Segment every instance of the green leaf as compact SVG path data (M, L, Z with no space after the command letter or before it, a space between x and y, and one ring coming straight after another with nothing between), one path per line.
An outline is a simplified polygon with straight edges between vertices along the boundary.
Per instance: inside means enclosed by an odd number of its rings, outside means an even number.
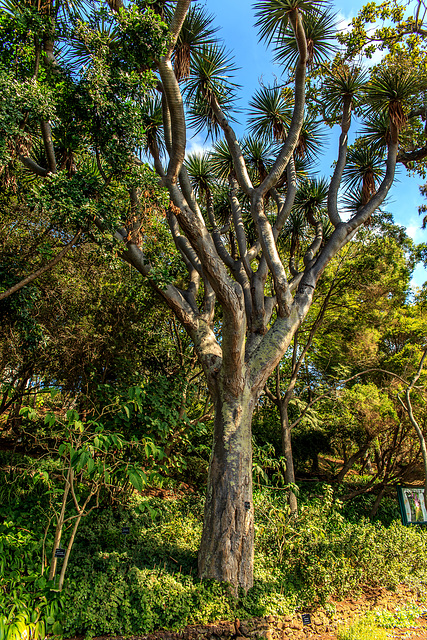
M143 484L142 479L139 474L135 471L131 471L128 476L131 483L136 490L141 492L143 489Z
M81 433L83 433L84 429L84 425L83 424L80 420L76 420L75 419L74 424L75 429Z
M63 628L60 622L56 620L51 630L54 635L61 636L63 633Z

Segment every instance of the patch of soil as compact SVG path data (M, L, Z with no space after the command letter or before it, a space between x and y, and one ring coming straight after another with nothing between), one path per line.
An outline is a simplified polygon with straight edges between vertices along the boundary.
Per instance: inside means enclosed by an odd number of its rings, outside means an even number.
M314 608L291 616L277 617L271 616L231 622L224 621L206 625L191 625L178 632L163 630L142 636L134 636L126 640L315 640L337 640L337 629L348 626L358 618L372 610L387 610L391 612L411 604L424 608L427 600L427 590L402 585L394 593L380 588L364 588L362 597L340 601L331 601L326 608ZM410 628L388 629L389 640L427 640L427 615L425 614L415 622L415 626ZM118 636L101 636L92 640L123 640ZM310 614L310 624L304 624L302 613ZM83 640L80 638L73 638L69 640Z

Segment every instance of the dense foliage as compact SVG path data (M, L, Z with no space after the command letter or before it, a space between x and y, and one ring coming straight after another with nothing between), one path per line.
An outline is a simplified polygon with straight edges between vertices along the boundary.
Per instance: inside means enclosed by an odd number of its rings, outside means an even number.
M70 563L66 585L61 595L49 589L55 585L40 576L40 562L45 562L44 550L52 543L52 531L46 535L43 515L48 509L49 499L48 486L42 476L14 475L5 482L2 474L2 502L9 501L9 506L4 508L4 521L1 526L3 607L16 603L8 622L18 625L18 614L39 619L52 633L96 635L106 634L121 635L148 633L160 628L178 629L187 624L204 623L216 620L288 614L298 607L327 602L331 596L341 598L349 594L356 595L363 587L379 585L392 589L403 581L419 584L427 579L424 558L426 541L425 530L404 527L395 519L398 515L395 504L382 508L374 524L360 516L346 512L328 485L311 485L303 488L300 495L300 517L297 523L290 515L280 490L256 492L256 524L258 545L255 560L255 585L247 594L241 593L237 603L226 586L213 582L201 582L197 577L197 549L201 533L203 501L200 495L168 499L141 497L125 507L106 507L90 515L79 529ZM6 637L12 639L15 632L10 626ZM129 534L122 534L123 526L129 527ZM44 637L41 631L33 637Z

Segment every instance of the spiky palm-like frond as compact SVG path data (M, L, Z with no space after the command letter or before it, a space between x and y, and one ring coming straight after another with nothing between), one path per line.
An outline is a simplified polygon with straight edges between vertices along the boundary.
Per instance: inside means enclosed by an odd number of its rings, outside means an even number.
M200 95L207 100L212 96L223 96L229 93L229 101L235 96L235 91L238 85L230 80L233 74L237 69L232 63L232 56L223 45L215 44L210 44L200 47L193 57L190 67L190 75L187 81L185 90L188 97L192 99Z
M290 237L290 236L294 236L294 238L298 238L298 247L301 240L304 236L308 228L307 220L306 219L304 213L296 210L293 210L286 221L281 234L282 239L286 239Z
M286 222L278 239L278 246L279 250L285 250L289 255L289 267L292 275L298 271L298 267L301 256L301 248L308 236L309 230L309 226L305 217L304 213L294 210L290 214Z
M252 175L251 176L254 182L262 182L266 176L273 161L272 150L272 145L266 143L261 139L254 138L249 136L244 139L242 143L242 150L248 167Z
M213 109L210 103L200 95L196 95L196 97L188 104L187 109L188 116L187 120L188 124L194 131L196 135L206 130L206 140L210 137L215 140L223 132L218 123ZM229 121L235 120L229 113L233 105L234 100L229 100L227 94L217 94L216 99L223 112L226 114Z
M358 211L366 202L366 197L363 191L363 187L359 186L351 189L347 189L340 199L340 203L344 210L351 216L355 215ZM383 219L384 213L383 209L376 209L372 215L364 224L366 226L372 226L380 213ZM385 206L387 202L387 198L382 203L381 207Z
M210 14L202 7L195 5L190 8L187 14L178 37L174 52L174 70L177 80L189 77L190 71L190 60L192 55L207 45L211 45L215 43L214 35L220 28L212 26L214 16ZM173 13L170 9L168 18L172 18Z
M215 44L202 47L194 56L191 62L190 75L186 83L185 93L189 107L189 125L196 127L199 133L206 125L209 133L215 136L219 131L213 107L214 100L216 100L224 113L230 118L230 113L235 100L235 91L238 85L231 81L230 77L236 69L232 64L230 55L223 46Z
M373 145L383 149L387 147L390 139L390 123L388 114L386 111L378 112L374 112L370 111L366 116L361 130L365 143L369 145Z
M371 78L366 88L366 96L367 100L374 110L381 112L387 112L391 123L399 130L404 126L406 122L405 107L410 99L419 89L419 81L414 70L409 70L402 68L392 68L385 66L375 68L372 72Z
M306 158L310 161L317 157L324 144L324 142L321 123L317 121L312 117L309 116L305 119L301 128L298 142L295 151L295 156L301 158Z
M90 64L92 60L97 47L101 47L104 49L114 49L115 45L119 43L119 32L112 16L110 15L97 16L91 22L91 37L89 42L84 38L79 37L78 31L72 34L67 43L67 46L61 49L61 58L67 65L72 72L77 73Z
M302 157L298 156L294 158L297 181L303 180L308 177L309 172L312 168L307 156Z
M286 131L290 124L292 116L292 97L289 92L284 92L280 87L276 86L271 87L265 86L255 92L254 97L250 100L249 105L251 108L249 111L248 125L251 135L262 139L266 141L277 141L284 142L286 135Z
M228 188L224 187L219 188L215 189L214 194L213 202L215 219L218 225L222 226L228 223L231 217L231 208L228 195Z
M306 220L311 224L315 224L317 220L320 220L321 216L325 212L329 186L328 181L323 178L319 179L315 178L308 178L301 182L297 190L295 197L293 209L297 213L303 214Z
M210 155L211 163L211 170L216 177L221 180L227 180L229 176L233 171L233 159L225 139L221 139L216 142Z
M334 117L337 113L341 114L343 104L346 99L351 101L354 107L357 105L365 85L367 77L365 72L359 67L342 63L338 65L334 65L326 71L326 75L322 89L322 102L324 107L325 113Z
M343 208L352 215L356 214L359 208L363 206L362 197L362 190L361 186L358 187L348 188L344 193L340 199L340 203Z
M322 230L323 244L327 242L330 238L335 230L335 228L330 221L327 215L322 215Z
M361 204L366 204L376 191L378 183L384 175L385 169L382 149L371 145L363 145L350 148L347 155L347 162L343 172L343 180L350 190L361 188L362 196Z
M150 10L151 8L155 14L159 15L163 19L170 22L173 16L174 10L174 5L176 5L177 0L151 0L150 5Z
M214 180L211 167L210 166L210 158L208 152L196 153L189 154L185 160L185 165L193 188L196 193L204 193L209 190L214 186Z
M265 41L269 44L275 39L279 40L285 33L287 28L290 14L296 10L306 15L310 13L317 13L325 4L324 0L317 0L313 1L305 0L261 0L252 5L256 12L255 15L257 19L255 25L259 30L259 39Z
M146 138L145 151L151 149L154 145L158 147L159 151L164 150L163 127L163 122L161 98L157 95L155 96L148 96L142 105L141 114L141 123L144 129Z
M308 57L307 64L309 65L314 64L318 65L335 51L336 15L326 8L325 10L314 13L310 12L305 15L303 21L307 44ZM277 40L274 48L275 54L274 61L279 63L286 68L293 67L297 62L299 55L297 43L292 29L288 23L286 30Z

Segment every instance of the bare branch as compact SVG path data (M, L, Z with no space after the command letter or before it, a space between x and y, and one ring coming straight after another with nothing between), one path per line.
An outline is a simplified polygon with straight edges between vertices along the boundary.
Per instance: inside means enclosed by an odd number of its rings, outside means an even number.
M347 157L348 133L351 122L351 109L352 103L350 97L346 97L344 101L342 118L341 123L341 133L339 141L339 150L337 163L330 184L328 195L328 215L330 220L334 227L337 227L341 220L338 210L337 202L338 196L338 192L342 177Z
M49 122L45 121L41 121L41 131L48 163L49 169L51 173L56 173L57 167L54 149L53 144L51 128Z
M239 184L246 195L250 197L253 190L253 186L249 176L241 148L234 131L221 109L219 104L214 95L211 100L211 105L216 117L218 123L224 132L228 147L233 159L233 164Z
M18 156L21 162L26 168L30 170L35 174L40 176L45 177L49 174L49 170L42 167L35 162L35 161L28 157L20 154Z
M81 230L79 230L68 244L51 260L42 267L26 277L18 283L11 287L6 291L0 294L0 300L4 299L16 292L39 277L44 273L51 269L61 260L77 241L81 234Z

